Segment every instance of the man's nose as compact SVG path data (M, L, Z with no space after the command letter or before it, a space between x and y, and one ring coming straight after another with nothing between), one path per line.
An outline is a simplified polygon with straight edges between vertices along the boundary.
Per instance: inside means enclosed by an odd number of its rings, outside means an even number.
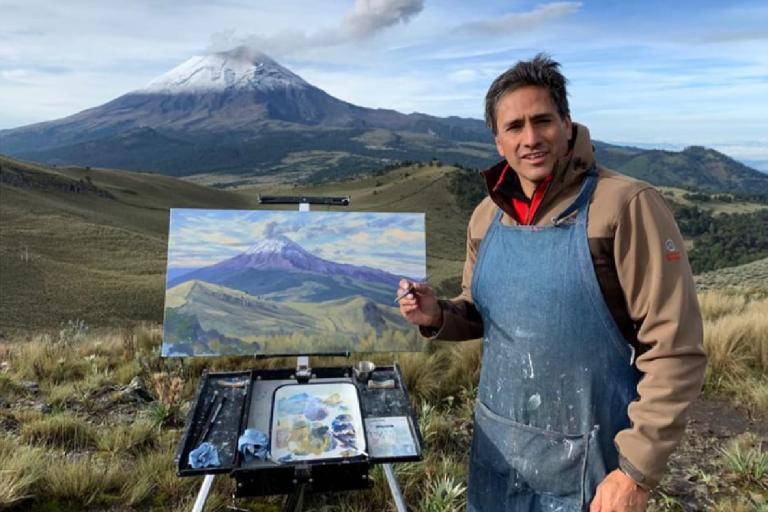
M522 143L526 146L533 147L537 145L539 141L539 133L533 123L526 123L523 129L522 138Z

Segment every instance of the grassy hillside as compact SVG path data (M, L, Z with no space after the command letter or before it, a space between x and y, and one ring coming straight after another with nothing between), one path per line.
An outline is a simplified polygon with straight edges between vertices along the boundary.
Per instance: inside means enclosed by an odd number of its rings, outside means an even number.
M679 187L716 193L735 193L743 197L752 197L764 200L768 199L768 175L750 168L717 151L699 146L691 146L680 152L657 150L647 150L629 147L615 146L595 141L597 161L608 167L659 186Z
M243 208L267 208L258 204L258 195L351 195L350 211L426 212L428 268L431 283L444 295L458 294L465 247L466 223L472 208L484 192L477 173L438 163L415 164L335 183L276 185L265 184L236 191L218 190L167 177L131 172L82 168L52 168L0 157L0 284L2 288L0 330L23 330L57 326L69 320L82 319L94 325L116 325L128 320L162 320L168 207ZM767 213L765 203L741 201L731 194L694 193L675 188L665 190L667 197L687 215L679 221L684 229L691 228L692 258L703 269L727 266L738 259L744 262L765 257L764 217ZM293 210L295 206L272 207ZM696 243L707 238L711 243Z
M768 257L747 264L706 272L695 277L697 288L704 290L721 290L726 289L736 293L745 294L754 294L768 296Z
M162 309L167 240L168 207L251 208L255 199L237 193L214 190L170 178L117 171L76 168L51 168L0 157L0 288L1 330L56 326L66 320L83 319L90 324L113 324L129 319L159 320Z
M351 211L427 211L429 268L435 283L449 293L455 292L463 258L466 215L454 205L446 186L448 176L455 169L441 166L413 166L337 185L280 189L259 187L237 192L218 190L163 176L121 171L70 167L54 168L0 157L0 298L0 331L55 327L69 320L82 319L93 325L117 325L127 320L162 320L167 241L168 209L172 207L239 208L259 208L258 194L273 194L352 195ZM292 205L274 208L295 209Z

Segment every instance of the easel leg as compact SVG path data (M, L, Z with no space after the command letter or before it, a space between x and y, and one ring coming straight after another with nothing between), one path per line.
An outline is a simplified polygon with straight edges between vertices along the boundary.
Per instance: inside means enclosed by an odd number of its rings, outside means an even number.
M193 507L192 512L202 512L208 497L210 490L212 486L215 475L206 475L199 491L195 502Z
M382 464L390 490L394 500L397 512L408 512L398 483L397 481L391 464Z
M294 494L288 496L286 500L283 508L283 512L301 512L303 506L303 502L305 489L305 485L301 484Z

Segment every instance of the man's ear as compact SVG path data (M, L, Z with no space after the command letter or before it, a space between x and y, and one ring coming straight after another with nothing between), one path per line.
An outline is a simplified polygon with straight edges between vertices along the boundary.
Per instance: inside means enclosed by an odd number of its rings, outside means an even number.
M567 134L569 144L572 143L572 139L573 139L575 135L573 129L573 124L570 115L566 115L564 120L566 132Z
M496 135L494 139L498 153L501 157L505 157L506 156L504 152L503 147L500 140L500 136Z

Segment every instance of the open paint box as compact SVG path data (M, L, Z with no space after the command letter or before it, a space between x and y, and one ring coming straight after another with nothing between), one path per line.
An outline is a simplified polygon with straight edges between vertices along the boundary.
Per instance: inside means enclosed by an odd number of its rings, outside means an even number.
M236 480L234 497L243 497L293 493L302 485L310 492L324 492L370 488L369 472L373 464L417 461L422 459L422 440L415 415L402 380L399 365L376 367L367 383L356 379L351 367L313 368L310 382L298 383L293 369L258 369L242 372L204 373L177 452L178 473L182 476L226 473ZM237 449L238 439L247 428L268 434L269 450L263 460L243 456ZM189 463L189 453L201 444L204 434L207 442L216 446L221 463L218 467L192 468ZM213 425L208 429L213 404L221 403L224 396L223 405ZM387 382L389 386L382 388L369 383Z

